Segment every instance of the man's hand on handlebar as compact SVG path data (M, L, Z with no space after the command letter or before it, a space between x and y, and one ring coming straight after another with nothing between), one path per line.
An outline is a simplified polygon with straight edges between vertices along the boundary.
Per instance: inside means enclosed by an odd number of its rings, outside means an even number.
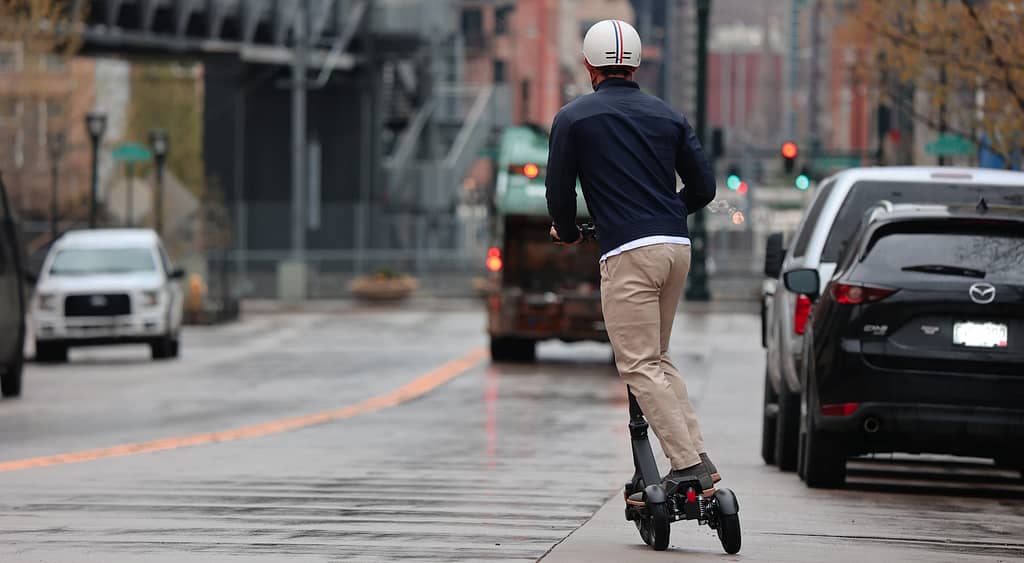
M582 235L577 238L574 242L568 243L564 242L560 237L555 227L552 225L550 229L550 235L553 242L557 244L566 246L573 245L577 245L582 242L584 237Z

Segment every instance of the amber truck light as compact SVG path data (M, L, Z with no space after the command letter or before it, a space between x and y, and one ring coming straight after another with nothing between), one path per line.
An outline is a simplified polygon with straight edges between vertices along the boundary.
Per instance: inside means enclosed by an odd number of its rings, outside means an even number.
M538 165L532 163L528 163L523 166L523 174L529 178L533 179L538 176L540 171Z

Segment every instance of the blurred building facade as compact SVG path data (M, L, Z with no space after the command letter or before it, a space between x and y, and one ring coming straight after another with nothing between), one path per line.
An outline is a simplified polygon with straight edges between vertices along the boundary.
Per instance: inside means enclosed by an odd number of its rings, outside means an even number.
M56 133L65 134L65 148L59 167L59 199L70 214L77 208L73 204L80 201L89 187L90 173L90 144L83 126L85 115L92 106L95 87L95 66L92 60L80 58L64 58L56 55L27 52L21 42L0 43L0 167L13 199L25 218L48 220L52 194L51 159L48 143L49 136Z

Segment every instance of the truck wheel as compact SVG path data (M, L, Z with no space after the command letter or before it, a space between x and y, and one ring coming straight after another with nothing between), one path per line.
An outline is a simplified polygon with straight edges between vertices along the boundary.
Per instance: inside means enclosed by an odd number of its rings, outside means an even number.
M61 342L45 342L37 341L35 348L35 357L36 361L46 363L63 363L68 361L68 346Z
M536 356L536 341L528 339L501 337L492 337L490 343L491 356L493 361L498 362L530 362L535 360Z
M771 385L766 367L764 379L764 388L762 422L761 453L763 459L766 464L771 465L775 463L775 450L776 428L778 408L778 398Z
M784 391L778 395L776 425L776 432L774 456L774 460L781 471L792 471L796 469L798 454L799 420L800 415L799 406L799 395Z
M7 365L0 375L0 395L10 398L20 396L22 385L23 360L19 358Z
M177 338L167 336L155 340L150 343L151 353L152 360L160 360L178 357L179 345Z

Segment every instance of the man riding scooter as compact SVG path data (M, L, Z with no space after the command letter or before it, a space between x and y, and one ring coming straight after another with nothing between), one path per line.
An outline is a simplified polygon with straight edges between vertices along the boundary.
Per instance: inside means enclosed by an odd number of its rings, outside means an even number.
M690 246L686 218L715 199L716 188L712 168L693 130L685 118L660 99L642 92L632 77L641 60L641 40L635 28L620 20L604 20L590 27L583 44L584 63L595 91L562 107L552 125L546 184L547 206L552 219L551 236L562 244L577 244L582 238L576 223L576 180L580 184L599 236L602 310L619 374L636 397L673 468L665 479L699 482L705 497L710 497L721 477L705 451L701 430L681 376L669 357L668 349L673 323L690 266ZM678 192L676 173L683 179L684 188Z

